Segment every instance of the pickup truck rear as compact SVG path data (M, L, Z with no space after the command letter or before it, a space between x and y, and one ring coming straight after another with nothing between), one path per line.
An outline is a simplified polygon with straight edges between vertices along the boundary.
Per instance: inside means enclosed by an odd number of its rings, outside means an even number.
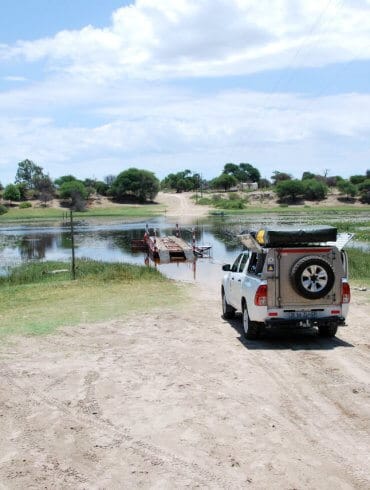
M277 326L294 327L317 327L321 336L332 337L336 335L338 326L345 324L350 300L350 287L348 281L348 260L346 252L342 248L352 235L340 235L338 241L335 227L322 227L308 228L300 229L265 229L255 233L247 233L239 236L245 248L231 265L224 265L223 269L226 273L223 278L221 289L223 314L224 318L231 318L239 309L242 313L244 336L249 339L256 339L264 329Z

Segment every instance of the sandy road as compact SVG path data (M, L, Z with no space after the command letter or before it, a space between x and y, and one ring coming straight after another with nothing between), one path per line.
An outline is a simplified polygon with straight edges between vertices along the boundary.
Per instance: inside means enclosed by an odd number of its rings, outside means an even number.
M370 371L369 292L355 292L348 327L341 329L337 339L323 340L311 332L295 334L278 333L267 335L262 341L246 343L242 340L238 318L231 323L221 319L218 293L199 286L191 286L191 302L184 308L154 312L108 323L65 328L50 336L12 338L0 346L0 488L182 488L186 487L227 488L365 489L370 487Z
M191 221L196 217L206 216L211 208L208 206L204 206L196 205L190 196L195 192L173 193L167 193L161 192L157 195L156 200L158 203L166 206L166 215L169 217L180 217L182 224L188 220Z

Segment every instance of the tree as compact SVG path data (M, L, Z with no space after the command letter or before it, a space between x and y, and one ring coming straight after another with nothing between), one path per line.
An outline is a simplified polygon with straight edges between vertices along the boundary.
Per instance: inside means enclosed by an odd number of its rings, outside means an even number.
M325 199L327 195L328 189L327 185L322 182L314 178L310 179L306 179L302 181L303 185L304 194L303 195L304 198L310 200L321 200Z
M226 191L237 184L238 182L235 176L224 173L212 180L210 184L212 188L217 189L223 188Z
M303 181L296 179L285 180L278 182L276 186L276 190L278 197L282 200L288 200L295 201L303 197L304 193L304 186Z
M123 199L128 196L133 196L141 202L145 202L147 200L153 200L159 191L159 181L152 172L135 168L131 168L120 173L112 184L112 195L118 199Z
M349 179L352 184L356 185L360 184L365 181L366 177L365 175L353 175L352 177L351 175Z
M240 163L239 166L241 170L244 174L243 178L244 178L243 182L256 182L258 183L261 177L260 174L259 170L253 166L249 163Z
M105 179L103 179L106 184L110 187L111 187L116 178L116 176L112 175L108 175L103 178Z
M282 172L278 171L274 171L272 176L271 177L271 178L273 185L277 185L280 182L293 179L291 178L293 177L289 174Z
M61 187L65 182L69 182L78 180L77 178L72 175L64 175L54 180L54 184L58 187Z
M18 184L24 183L27 189L36 189L38 181L45 176L42 167L37 165L32 161L27 159L18 163L18 167L15 179L15 183Z
M260 174L259 170L248 163L241 163L237 165L233 163L228 163L224 165L223 174L231 175L235 177L238 182L259 182L260 178Z
M13 184L10 184L5 187L3 194L3 198L6 200L11 201L20 201L21 197L20 192L17 186Z
M55 192L55 188L49 176L45 176L39 180L37 186L38 193L39 193L38 197L42 203L46 206L47 202L51 201L53 199Z
M198 189L200 187L201 179L200 175L196 173L194 175L189 169L183 171L175 173L171 173L162 180L161 184L161 188L166 189L174 189L178 193L185 191L189 191Z
M326 179L326 185L328 185L330 187L336 187L338 183L339 182L343 180L344 179L340 176L327 176Z
M97 181L95 185L96 192L101 195L105 196L108 194L109 186L108 184L102 181Z
M224 166L223 173L226 174L233 175L236 179L239 172L239 166L233 163L226 163Z
M88 196L88 191L82 182L78 180L65 181L60 187L59 192L61 199L71 199L71 208L77 211L81 211L85 209L86 204L86 200Z
M302 175L302 179L301 180L313 179L315 178L315 174L312 173L308 171L304 171Z
M22 182L17 184L17 188L19 189L20 195L20 200L22 201L26 201L29 197L29 195L32 191L27 188L27 184L24 182Z
M360 198L361 202L368 204L370 204L370 175L369 178L366 179L360 184L359 185Z
M261 189L265 189L271 187L271 183L268 179L264 178L261 178L259 182L259 188Z
M349 200L350 197L355 197L358 191L357 186L348 180L343 180L339 182L338 182L337 186L340 193L346 195L346 199Z

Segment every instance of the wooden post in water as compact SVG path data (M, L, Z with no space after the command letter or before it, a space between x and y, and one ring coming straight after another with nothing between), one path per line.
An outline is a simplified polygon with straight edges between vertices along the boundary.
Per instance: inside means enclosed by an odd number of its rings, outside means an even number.
M72 278L74 281L76 278L75 259L75 254L74 235L74 229L73 216L73 212L74 211L70 210L70 220L71 236L72 256L72 262L71 266Z
M196 240L195 229L193 226L192 231L192 242L193 252L195 251L196 247Z

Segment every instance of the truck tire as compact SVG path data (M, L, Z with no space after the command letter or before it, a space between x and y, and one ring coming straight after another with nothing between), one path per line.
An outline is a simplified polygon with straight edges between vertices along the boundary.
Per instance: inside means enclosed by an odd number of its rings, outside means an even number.
M232 306L227 303L225 294L223 288L222 290L222 306L223 318L226 319L230 319L234 317L235 315L235 310Z
M333 287L335 280L334 272L331 264L322 258L317 256L308 256L300 259L293 265L290 276L292 285L299 295L307 299L318 299L327 295Z
M243 304L242 313L243 331L244 337L248 340L255 340L259 338L260 334L260 325L258 322L254 322L250 320L248 313L248 311L245 304Z
M335 337L336 334L338 329L338 325L335 323L330 323L328 324L320 325L318 326L319 334L322 337L330 338Z

